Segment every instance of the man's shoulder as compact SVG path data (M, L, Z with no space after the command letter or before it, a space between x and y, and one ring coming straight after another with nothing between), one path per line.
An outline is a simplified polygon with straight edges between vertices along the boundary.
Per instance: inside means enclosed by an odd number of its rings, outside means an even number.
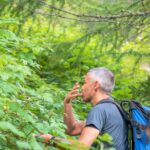
M113 100L109 100L109 99L105 101L102 101L101 103L101 101L94 106L93 109L99 109L99 108L103 109L107 109L109 107L116 107L115 104L114 105L115 101ZM113 103L113 102L114 102L114 103Z
M107 114L105 113L109 111L108 110L109 104L107 103L103 104L100 104L96 105L91 109L90 114L94 114L95 113L100 114L104 114L102 115Z
M95 105L92 110L92 111L96 112L95 111L102 112L106 113L104 114L111 113L109 114L113 113L117 113L118 115L119 111L115 104L111 103L100 103L96 105Z

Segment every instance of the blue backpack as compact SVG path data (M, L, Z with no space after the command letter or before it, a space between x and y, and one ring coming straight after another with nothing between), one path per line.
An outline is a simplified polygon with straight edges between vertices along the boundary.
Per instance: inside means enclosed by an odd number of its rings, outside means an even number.
M132 150L150 150L150 108L147 107L140 104L139 102L131 100L132 101L122 101L119 105L117 102L110 100L102 100L100 103L100 104L105 103L112 103L115 105L116 105L123 117L126 121L128 125L130 137L128 138L129 148L127 149ZM129 107L129 111L126 111L124 108L124 104L128 104Z
M129 102L130 104L130 113L131 111L130 117L131 115L130 123L132 128L133 134L133 146L134 150L150 150L150 108L147 107L142 105L139 103L135 101L131 101Z

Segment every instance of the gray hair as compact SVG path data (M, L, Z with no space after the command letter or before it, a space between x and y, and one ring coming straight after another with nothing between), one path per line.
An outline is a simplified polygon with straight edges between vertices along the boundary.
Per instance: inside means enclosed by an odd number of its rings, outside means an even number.
M98 81L100 83L101 87L102 90L107 93L111 93L112 89L113 90L115 83L114 76L112 72L106 68L102 67L97 67L99 68L94 68L90 70L89 70L88 74L89 72L92 77L93 81Z

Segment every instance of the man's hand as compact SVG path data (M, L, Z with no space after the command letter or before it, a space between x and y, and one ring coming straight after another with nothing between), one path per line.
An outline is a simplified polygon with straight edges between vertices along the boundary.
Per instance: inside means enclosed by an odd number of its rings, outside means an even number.
M41 134L39 136L36 136L37 140L40 139L39 141L41 142L42 141L44 144L48 144L50 140L53 136L49 134ZM42 139L42 140L41 140ZM41 140L41 141L40 140Z
M77 92L79 91L78 90L80 86L78 83L76 83L72 90L71 90L65 98L64 101L66 103L70 103L71 100L75 99L75 98L80 96L81 98L82 94Z

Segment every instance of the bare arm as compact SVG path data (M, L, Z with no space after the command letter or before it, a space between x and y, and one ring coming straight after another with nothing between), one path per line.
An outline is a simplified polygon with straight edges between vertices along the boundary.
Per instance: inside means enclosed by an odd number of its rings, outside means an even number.
M93 143L97 137L100 133L98 129L91 127L85 127L82 132L80 136L79 141L88 147L90 147Z
M54 142L57 145L54 145L58 148L64 149L63 148L62 146L61 148L61 143L68 144L66 145L71 145L77 148L79 149L77 150L83 150L91 147L91 146L99 134L100 133L98 129L91 127L85 127L82 131L81 135L80 136L79 141L72 140L59 138L57 137L55 137ZM52 136L53 135L47 134L42 134L39 136L45 139L43 143L47 144L51 140Z
M64 101L64 122L67 126L66 133L70 135L80 135L85 125L85 122L83 121L77 121L73 113L72 107L71 100L75 99L75 98L83 95L78 93L79 84L76 83L72 90L71 90L65 98Z
M72 149L71 147L73 147L73 149L74 149L83 150L88 150L89 146L85 145L86 144L79 142L81 141L69 139L65 139L57 137L56 137L52 139L53 136L50 134L42 134L38 136L36 136L37 140L38 141L43 143L44 144L48 144L50 146L54 146L55 148L59 148L61 150L65 150L69 148L70 149Z

